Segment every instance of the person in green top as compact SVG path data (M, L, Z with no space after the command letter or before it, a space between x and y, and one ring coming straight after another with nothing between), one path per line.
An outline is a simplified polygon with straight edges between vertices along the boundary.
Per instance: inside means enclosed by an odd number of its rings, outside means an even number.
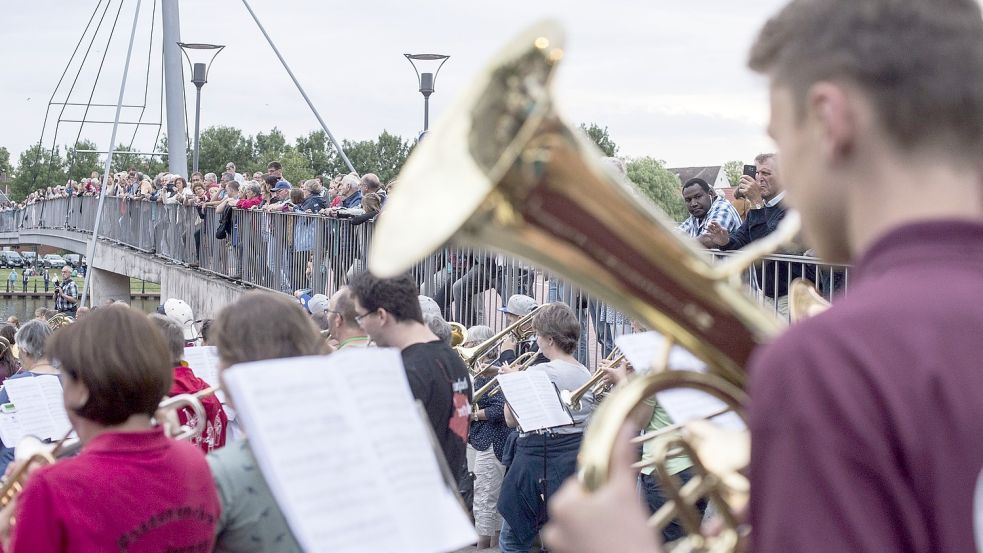
M639 477L641 486L646 502L653 514L668 500L652 467L659 438L644 442L641 461L646 464ZM675 425L673 421L653 396L641 404L632 417L643 427L644 435ZM692 477L692 461L686 456L681 455L666 460L669 474L678 477L683 485ZM626 362L613 367L606 361L602 361L601 369L608 374L607 381L619 385L627 381L630 365ZM662 530L664 544L684 537L685 533L679 522L674 520ZM701 514L705 512L707 504L706 499L702 499L696 504Z

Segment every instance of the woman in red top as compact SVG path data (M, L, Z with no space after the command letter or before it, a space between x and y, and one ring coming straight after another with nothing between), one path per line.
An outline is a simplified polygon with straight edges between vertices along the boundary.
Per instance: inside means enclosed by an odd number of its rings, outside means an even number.
M260 206L263 201L261 194L262 190L259 184L252 181L250 181L243 186L243 193L244 197L235 204L235 207L241 209L249 209Z
M192 444L172 440L150 421L171 384L168 347L147 317L127 307L115 305L93 311L82 320L57 331L49 340L47 349L54 363L60 365L66 411L83 445L80 455L37 470L30 475L22 493L0 515L0 535L3 539L3 551L39 553L59 552L98 553L108 552L211 551L220 510L216 489L203 453ZM114 336L113 345L106 344L105 336Z

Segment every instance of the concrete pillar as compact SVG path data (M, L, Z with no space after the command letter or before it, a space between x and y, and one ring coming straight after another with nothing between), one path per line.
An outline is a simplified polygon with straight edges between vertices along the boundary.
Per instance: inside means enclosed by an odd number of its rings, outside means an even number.
M189 177L187 165L187 146L186 115L184 97L183 55L177 43L181 41L180 34L180 21L178 0L162 0L164 83L167 125L168 165L169 172Z
M90 268L92 275L92 292L91 296L92 304L97 306L102 305L108 300L121 300L129 304L131 299L130 284L130 278L125 275L101 269Z

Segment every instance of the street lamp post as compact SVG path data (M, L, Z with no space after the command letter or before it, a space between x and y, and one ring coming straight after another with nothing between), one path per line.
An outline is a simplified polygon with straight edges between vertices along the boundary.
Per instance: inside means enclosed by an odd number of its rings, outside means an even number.
M435 91L435 81L440 69L450 56L438 54L404 54L413 67L418 77L419 90L424 98L424 126L423 133L427 132L429 124L429 98ZM434 62L430 65L436 64L436 69L431 72L421 72L417 65L417 61L426 62Z
M212 62L225 46L220 45L197 43L182 43L177 43L181 48L191 67L192 75L191 81L196 87L195 130L193 156L193 167L192 171L197 172L199 168L200 138L200 109L201 89L207 81L207 76ZM196 51L213 52L207 62L193 62L189 53L191 50Z

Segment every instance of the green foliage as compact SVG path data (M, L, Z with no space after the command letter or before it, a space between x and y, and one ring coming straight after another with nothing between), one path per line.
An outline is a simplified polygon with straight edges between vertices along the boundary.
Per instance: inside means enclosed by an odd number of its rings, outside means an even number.
M607 126L602 128L593 122L588 125L581 122L580 128L601 150L605 156L612 157L616 157L619 148L611 138Z
M336 156L333 145L330 143L326 134L323 130L317 130L310 133L306 136L298 137L294 148L297 153L305 158L309 170L315 175L322 175L331 173Z
M678 222L684 220L688 215L680 190L681 184L679 178L665 167L665 162L649 157L644 157L628 160L626 168L628 177L638 188L643 194L649 198L673 219Z
M3 173L10 177L13 173L13 167L10 162L10 154L8 149L4 147L0 147L0 173Z
M213 126L201 131L199 154L199 170L203 173L213 172L220 176L224 172L225 164L231 161L236 164L237 169L243 170L255 164L253 141L251 137L245 136L240 129L228 126ZM193 166L189 161L188 167L190 172Z
M269 133L258 133L255 138L255 147L253 159L254 163L250 170L255 171L265 171L268 163L272 161L278 161L283 164L282 158L287 151L289 147L283 134L278 128L274 127Z
M300 186L304 180L310 179L314 176L307 159L300 153L291 147L283 154L278 159L282 166L282 173L284 178L295 186Z
M396 178L407 158L412 148L409 141L387 131L383 131L376 140L351 141L346 139L342 141L342 148L356 170L360 174L375 173L384 184ZM326 175L347 174L349 170L339 155L333 155L333 163L325 173Z
M736 188L738 185L743 172L743 161L727 161L722 167L731 186Z
M21 200L33 191L51 186L64 184L67 180L64 168L64 161L60 155L60 150L57 146L53 152L45 147L36 144L21 153L15 174L10 184L10 192L11 198L17 201Z
M75 147L66 149L66 165L68 178L78 181L89 177L93 171L102 173L104 167L100 160L100 154L93 152L84 152L78 153L77 150L98 150L96 144L89 140L83 139L77 143Z
M120 144L116 146L111 165L111 171L115 173L129 170L130 168L134 168L141 172L147 173L146 161L143 157L135 153L127 146Z
M147 174L155 176L160 173L168 171L168 158L165 156L148 156L147 163ZM157 152L166 154L167 150L167 138L166 135L161 136L153 152ZM190 159L188 163L189 173L190 173L191 164Z

